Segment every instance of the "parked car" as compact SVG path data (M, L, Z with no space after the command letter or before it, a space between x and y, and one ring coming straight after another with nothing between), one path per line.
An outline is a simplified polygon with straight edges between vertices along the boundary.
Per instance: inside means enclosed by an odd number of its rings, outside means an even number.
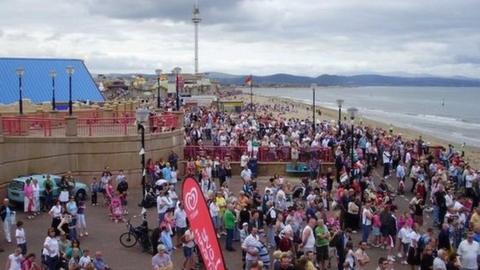
M43 201L45 186L44 188L44 184L47 178L47 174L37 174L33 175L25 176L18 177L13 179L8 186L7 191L7 196L11 203L18 205L22 205L24 202L24 194L23 192L25 183L27 179L36 179L38 183L40 190L40 200ZM58 198L60 191L59 184L62 176L54 175L50 175L50 179L52 180L53 184L52 193L54 199ZM76 197L77 196L82 193L86 196L89 189L87 185L75 179L75 185L73 191Z

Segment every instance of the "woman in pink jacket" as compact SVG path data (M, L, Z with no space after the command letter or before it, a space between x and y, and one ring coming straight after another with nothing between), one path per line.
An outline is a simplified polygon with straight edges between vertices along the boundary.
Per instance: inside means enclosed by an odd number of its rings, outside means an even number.
M34 202L35 204L33 185L32 187L31 179L27 179L25 184L24 187L24 212L27 213L27 218L32 220L33 216L33 210L35 209Z

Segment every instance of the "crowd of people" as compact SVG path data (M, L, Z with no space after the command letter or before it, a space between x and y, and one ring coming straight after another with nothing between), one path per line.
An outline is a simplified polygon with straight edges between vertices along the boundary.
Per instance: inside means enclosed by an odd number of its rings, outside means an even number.
M229 189L233 156L222 159L205 156L194 157L186 164L186 173L198 179L208 200L213 223L219 232L219 237L225 236L225 250L234 252L233 242L239 240L245 269L328 269L335 261L337 269L393 269L396 264L410 265L412 269L477 269L478 244L475 239L480 240L478 199L480 174L463 160L463 151L456 151L452 145L441 149L431 147L421 139L409 140L391 131L359 125L352 131L347 126L325 121L317 122L314 128L309 120L277 118L270 113L254 113L247 109L238 114L225 114L210 108L185 115L187 145L245 146L247 150L240 158L242 187L238 194L233 194ZM256 159L258 145L331 148L336 170L318 170L323 160L317 159L318 165L299 184L293 185L280 176L274 175L262 192L255 179L255 171L248 162ZM371 249L385 250L385 257L381 257L376 264L371 262L367 253ZM398 199L411 197L406 206ZM297 160L295 151L290 151L292 162ZM318 158L311 152L309 162ZM424 222L425 214L433 217ZM357 236L361 239L354 243Z
M87 229L86 216L88 203L84 192L74 192L75 180L69 171L56 184L49 174L43 183L43 187L39 189L38 182L34 179L27 179L24 186L24 209L27 219L31 219L37 216L44 216L43 212L47 212L51 219L50 225L47 229L47 235L42 245L41 253L37 254L27 249L27 238L22 219L17 221L16 212L8 199L4 199L3 203L0 209L0 216L3 222L4 236L8 243L12 243L12 225L16 225L14 237L17 248L9 255L4 268L10 270L38 270L42 269L51 270L106 270L111 269L104 259L101 251L94 252L89 249L80 246L80 242L89 236ZM91 206L98 206L98 196L103 196L103 204L106 208L109 217L113 220L115 219L112 209L115 200L123 194L122 206L126 206L126 193L128 186L126 178L121 170L116 177L116 191L112 185L113 178L108 167L106 167L99 182L94 178L91 184ZM58 186L58 197L53 194L54 186ZM125 207L121 214L122 219L127 212ZM44 193L41 200L39 194L40 190Z
M293 105L278 104L274 105L257 105L253 108L244 108L240 113L228 114L209 107L185 111L185 145L199 147L216 146L227 147L242 147L242 152L233 156L197 151L194 156L186 152L185 172L179 172L179 154L171 152L166 160L148 160L142 189L143 199L139 206L146 208L155 206L158 223L144 246L145 251L155 251L151 261L153 270L167 270L179 267L189 270L202 266L202 258L198 252L180 197L180 175L193 177L198 181L204 196L218 237L224 244L225 252L238 254L242 259L241 269L250 270L270 269L281 270L351 269L356 270L371 269L390 270L403 263L412 269L429 270L478 269L477 257L480 253L480 210L478 206L480 193L480 174L463 159L463 151L458 151L451 145L442 149L432 147L421 139L406 139L390 130L357 125L352 129L347 125L329 121L312 122L308 119L290 119L276 116L272 111L296 110ZM68 173L61 181L61 194L56 202L52 196L42 204L37 199L34 183L25 186L25 209L28 218L33 218L45 208L53 218L42 249L41 260L36 260L35 253L28 253L23 221L16 222L15 238L18 248L8 257L7 270L39 269L43 265L50 269L108 269L100 251L91 256L90 250L80 248L80 239L89 236L86 224L86 199L73 193L71 187L72 177ZM101 199L110 219L116 222L123 222L127 213L128 184L122 171L115 178L106 167L104 173L91 184L91 205L96 207ZM257 161L262 146L288 148L281 154L295 166L306 163L308 175L293 181L275 173L265 182L258 181L259 165ZM10 233L15 214L7 199L0 209L6 240L11 242ZM183 256L183 265L173 265L173 256ZM310 149L328 149L328 158ZM240 164L240 176L233 175L233 168ZM381 255L374 262L371 258L373 252ZM238 192L233 190L233 185L242 186Z

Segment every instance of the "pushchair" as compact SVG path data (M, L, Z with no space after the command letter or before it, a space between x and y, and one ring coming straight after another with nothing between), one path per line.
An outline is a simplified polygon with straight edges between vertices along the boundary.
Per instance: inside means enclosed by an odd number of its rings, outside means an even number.
M120 222L124 221L124 212L120 197L113 197L110 204L110 215L112 220L117 223L120 221Z
M153 189L149 189L146 193L142 201L140 202L139 207L150 208L156 206L156 195Z

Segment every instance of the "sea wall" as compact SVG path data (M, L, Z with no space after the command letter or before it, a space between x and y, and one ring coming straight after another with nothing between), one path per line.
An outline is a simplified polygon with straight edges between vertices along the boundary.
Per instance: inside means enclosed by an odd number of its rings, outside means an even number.
M113 173L123 168L126 175L132 178L131 185L136 185L140 183L141 165L139 151L141 147L140 136L84 137L26 137L4 136L0 133L0 187L4 186L14 177L36 173L45 173L60 174L70 171L80 179L89 182L93 176L99 177L105 166L109 166ZM169 132L154 134L145 134L146 161L150 158L157 160L161 158L166 159L172 150L178 154L179 159L183 159L183 128Z

